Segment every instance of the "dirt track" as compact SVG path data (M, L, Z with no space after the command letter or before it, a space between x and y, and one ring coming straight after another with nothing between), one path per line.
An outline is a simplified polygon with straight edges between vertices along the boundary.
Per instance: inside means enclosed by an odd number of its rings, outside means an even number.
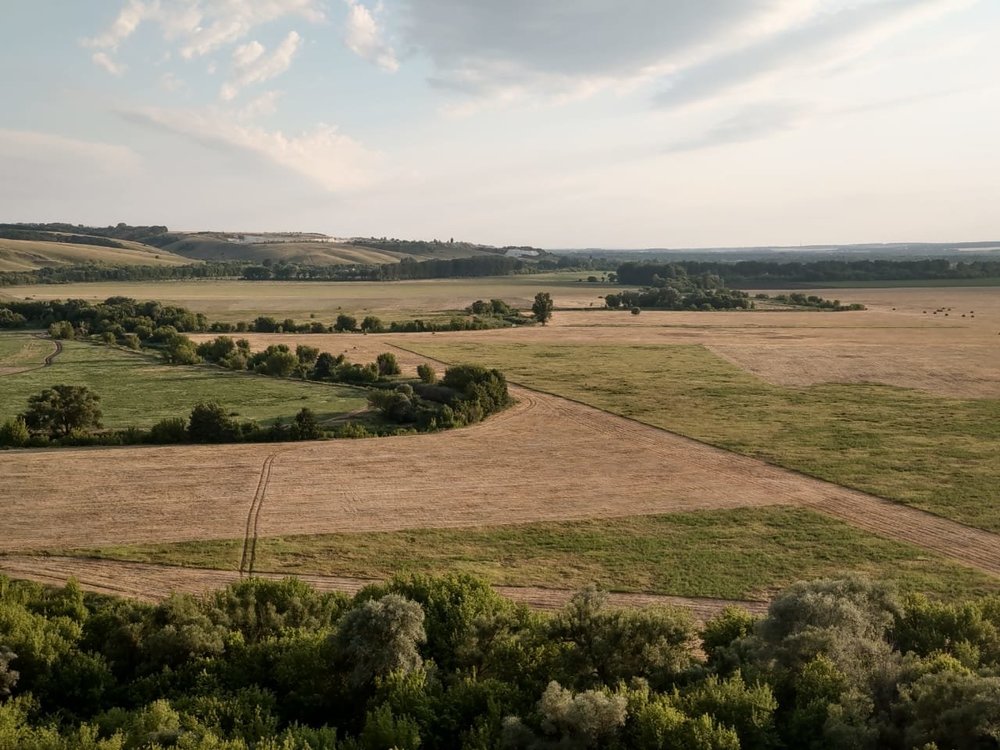
M567 520L780 504L807 506L886 537L913 543L980 570L1000 576L1000 538L929 514L807 477L560 398L514 388L520 404L478 426L444 433L358 441L342 440L299 444L273 461L266 504L254 522L262 536L441 527L464 527L552 520ZM14 451L0 454L0 503L8 510L0 551L22 551L241 537L247 524L248 500L254 497L264 461L274 450L270 445L216 446L60 450L60 472L52 472L50 451ZM63 483L66 476L75 477L70 489Z
M174 592L199 594L219 589L238 580L237 572L228 571L79 558L11 556L0 558L0 572L12 577L59 585L63 584L71 577L76 578L83 589L98 593L121 596L152 602L162 600ZM705 620L719 613L727 606L737 606L757 614L766 612L768 602L614 593L609 595L609 603L615 606L634 607L666 605L689 609L698 619ZM497 586L496 590L505 597L539 610L555 610L565 605L575 592L569 590L522 587ZM334 591L352 595L375 580L317 575L295 575L319 591ZM257 577L278 580L286 576L258 572Z
M54 339L50 341L55 345L55 349L45 357L42 363L37 365L29 365L22 367L15 366L9 367L0 367L0 377L8 375L22 374L53 366L54 360L63 352L63 344L61 340ZM35 338L47 341L47 337L38 334Z

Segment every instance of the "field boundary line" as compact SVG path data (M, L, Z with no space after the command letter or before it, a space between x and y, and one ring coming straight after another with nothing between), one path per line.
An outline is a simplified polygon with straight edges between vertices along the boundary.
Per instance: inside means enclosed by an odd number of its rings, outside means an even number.
M768 459L736 452L684 434L628 416L619 414L593 405L576 398L559 394L509 379L510 384L525 390L572 403L640 426L667 434L677 439L720 453L762 463L772 468L816 482L841 492L851 493L855 499L870 505L885 506L900 516L904 524L907 520L922 521L936 528L926 530L932 533L965 532L979 538L985 544L992 544L996 552L996 562L982 559L969 548L963 549L964 555L957 555L954 546L933 544L933 538L917 540L915 534L896 531L886 524L877 523L876 514L866 513L877 508L857 509L831 507L829 503L817 502L798 504L882 537L911 544L938 553L945 557L1000 578L1000 534L983 529L898 501L834 482L798 469L786 467ZM452 365L396 344L389 344L400 350L446 367Z

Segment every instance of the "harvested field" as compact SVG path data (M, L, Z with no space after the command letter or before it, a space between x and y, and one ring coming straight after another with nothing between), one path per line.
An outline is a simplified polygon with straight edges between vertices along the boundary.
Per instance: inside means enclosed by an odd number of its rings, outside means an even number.
M277 450L257 531L262 536L424 528L448 528L667 513L700 509L796 504L831 514L886 537L910 542L992 575L1000 575L1000 537L721 450L576 403L516 388L519 405L476 427L437 434L358 441L344 440L298 444ZM52 472L50 451L19 451L0 454L0 473L6 478L0 497L7 521L1 552L241 537L266 457L275 452L274 445L229 445L211 447L70 449L59 452L60 472Z
M870 310L838 313L810 311L712 312L645 311L639 316L608 310L558 310L549 326L463 332L371 335L325 334L310 335L238 334L249 338L255 349L275 343L307 343L355 361L367 362L393 342L418 351L423 344L472 343L484 347L506 343L537 344L700 345L768 382L796 388L823 383L873 383L903 387L955 398L1000 398L1000 292L995 288L933 288L908 289L817 289L804 292L868 305ZM952 307L948 318L932 311ZM196 335L199 341L213 336Z
M599 297L618 290L614 285L579 282L580 274L547 273L517 276L384 282L300 282L294 281L258 282L215 279L147 282L78 283L56 286L13 286L0 289L0 299L31 297L38 300L75 298L96 301L119 295L180 305L205 314L212 320L237 321L268 315L281 319L290 317L303 321L314 315L328 324L341 312L357 315L375 314L388 319L462 310L476 300L498 298L527 311L537 291L549 291L558 307L596 308L604 303Z
M172 593L202 594L222 588L238 580L240 576L234 571L155 565L151 564L52 556L0 556L0 573L15 578L30 580L53 585L63 585L71 578L75 578L84 590L154 602L164 599ZM700 620L706 620L718 614L728 606L737 606L756 614L766 613L767 602L615 593L609 595L609 604L621 607L673 606L688 609ZM546 611L558 609L568 603L573 594L573 590L526 587L497 586L497 591L507 598L535 609ZM318 591L343 593L351 595L377 580L319 575L295 575ZM263 573L257 577L280 581L283 575Z

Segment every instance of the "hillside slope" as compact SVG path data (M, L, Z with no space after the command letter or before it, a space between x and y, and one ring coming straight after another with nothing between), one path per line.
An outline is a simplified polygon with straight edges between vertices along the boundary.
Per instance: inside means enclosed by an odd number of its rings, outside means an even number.
M96 245L49 241L8 239L0 238L0 272L15 271L30 271L42 268L97 263L119 266L130 266L189 265L197 261L137 242L119 241L120 247L105 247Z

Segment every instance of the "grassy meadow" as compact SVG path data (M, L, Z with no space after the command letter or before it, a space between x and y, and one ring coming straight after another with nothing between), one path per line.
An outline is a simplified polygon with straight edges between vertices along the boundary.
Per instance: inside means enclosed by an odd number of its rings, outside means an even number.
M568 522L553 522L466 529L419 529L395 532L294 536L258 539L256 570L267 572L385 578L398 573L469 572L500 585L578 588L594 583L613 591L740 599L763 598L795 580L855 572L894 582L903 590L956 599L1000 590L1000 582L907 544L885 540L803 508L779 507L744 509ZM238 568L243 542L242 538L71 551L67 554L167 564L226 569Z
M449 362L469 361L500 368L515 381L725 448L908 504L987 530L1000 531L1000 399L961 400L938 397L913 390L881 385L829 384L793 388L771 385L697 345L653 346L498 344L444 344L438 340L418 345L419 353Z
M229 371L214 367L164 365L152 356L81 342L65 341L63 350L51 367L4 375L0 379L0 422L24 411L28 397L56 384L86 385L100 394L104 425L109 428L148 427L165 418L186 416L199 401L218 401L241 418L267 423L278 418L290 419L302 406L314 410L321 421L367 406L366 392L351 387L286 380ZM38 363L52 351L52 342L31 338L26 334L0 334L0 369L25 360L25 346L34 347L33 342L44 345L44 350L30 354Z

